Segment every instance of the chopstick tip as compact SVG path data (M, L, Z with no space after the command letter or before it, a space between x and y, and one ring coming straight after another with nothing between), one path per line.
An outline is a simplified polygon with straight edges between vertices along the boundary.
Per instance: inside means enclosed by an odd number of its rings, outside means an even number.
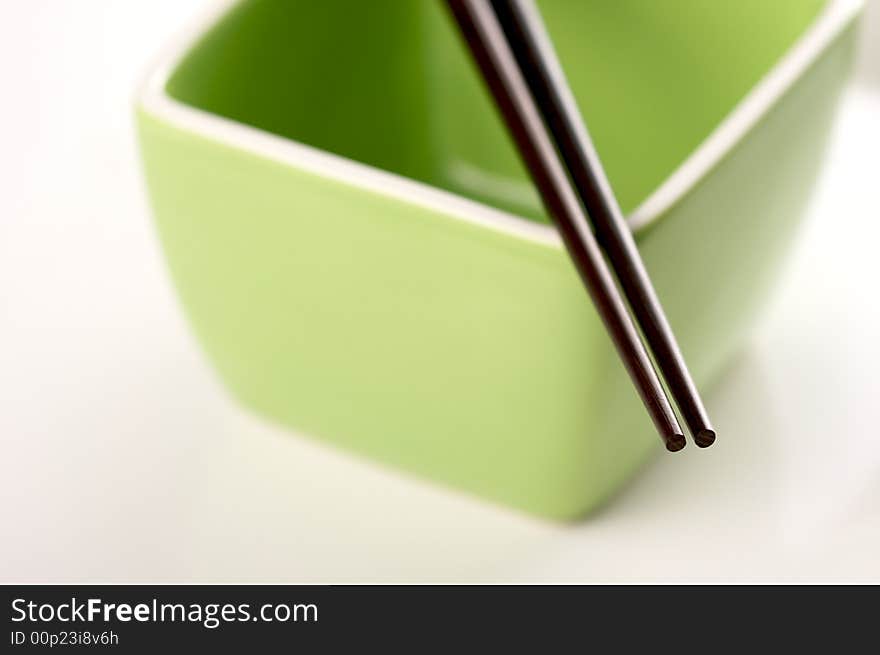
M685 447L686 443L684 435L678 434L674 434L665 441L667 450L670 452L677 452L681 450Z
M714 430L707 428L703 428L696 433L694 440L698 447L702 448L706 448L710 446L715 442L716 436Z

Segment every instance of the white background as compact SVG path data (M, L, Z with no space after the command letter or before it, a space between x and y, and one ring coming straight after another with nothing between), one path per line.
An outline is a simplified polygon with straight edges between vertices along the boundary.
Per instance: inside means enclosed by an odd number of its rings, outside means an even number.
M236 407L219 385L185 324L163 263L145 202L132 126L132 92L151 57L205 0L23 0L0 4L0 522L0 581L274 581L278 582L443 581L880 581L880 76L880 2L871 1L859 70L844 102L826 165L810 213L771 308L749 345L708 400L720 436L715 448L659 458L612 503L587 521L572 525L549 524L391 471L267 424Z

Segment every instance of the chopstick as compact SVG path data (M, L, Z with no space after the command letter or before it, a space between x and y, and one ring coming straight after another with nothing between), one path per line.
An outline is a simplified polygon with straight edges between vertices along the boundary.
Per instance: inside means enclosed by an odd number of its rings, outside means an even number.
M669 390L696 444L708 448L715 440L715 433L631 234L615 198L544 27L537 9L531 0L491 0L492 8L546 125L549 129L594 228L599 242L608 258Z
M447 4L504 118L548 212L555 222L578 272L657 430L669 451L681 451L686 442L675 414L607 265L578 198L570 183L563 165L499 23L487 0L447 0Z

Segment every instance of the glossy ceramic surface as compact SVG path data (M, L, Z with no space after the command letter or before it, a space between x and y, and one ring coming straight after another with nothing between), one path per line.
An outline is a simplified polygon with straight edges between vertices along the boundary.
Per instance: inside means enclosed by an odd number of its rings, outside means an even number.
M193 36L165 57L140 95L137 114L144 164L158 229L177 288L195 331L228 388L242 403L276 421L405 470L537 514L566 520L599 506L661 446L552 227L533 202L510 144L445 16L428 3L283 2L263 0L239 3L198 25ZM767 15L763 2L706 3L675 2L676 12L641 11L648 3L555 2L540 3L624 210L631 211L641 251L693 372L701 386L713 381L741 344L768 291L807 199L850 58L857 3L790 0ZM602 34L627 35L626 57L616 61ZM592 38L578 41L571 25L595 25ZM705 9L741 5L733 17Z

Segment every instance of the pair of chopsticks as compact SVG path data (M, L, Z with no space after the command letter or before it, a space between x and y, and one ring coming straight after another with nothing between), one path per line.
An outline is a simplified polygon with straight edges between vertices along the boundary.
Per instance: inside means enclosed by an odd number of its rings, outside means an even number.
M644 404L669 452L681 450L686 444L683 430L614 279L619 283L670 392L697 446L708 447L715 441L715 434L632 237L617 203L537 11L531 0L446 0L449 7L515 141L546 208L560 232L567 249Z

